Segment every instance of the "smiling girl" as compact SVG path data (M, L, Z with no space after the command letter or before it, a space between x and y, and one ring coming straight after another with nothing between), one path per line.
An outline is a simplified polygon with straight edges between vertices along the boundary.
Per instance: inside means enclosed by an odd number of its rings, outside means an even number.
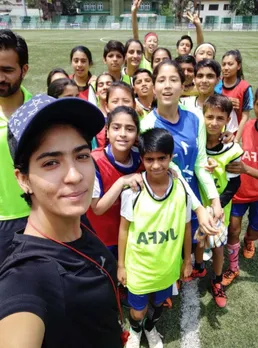
M129 185L137 186L138 182L142 182L141 175L132 173L143 171L138 150L134 145L139 132L139 122L137 113L132 108L124 106L119 106L108 115L107 128L107 136L110 144L104 149L97 149L92 152L92 156L95 162L96 170L96 176L91 207L87 213L87 217L97 234L107 247L117 256L117 252L118 237L120 218L120 195L124 186Z
M139 67L142 57L144 49L142 43L138 40L134 39L130 39L126 42L125 47L125 56L126 66L123 68L122 73L122 81L123 81L131 86L132 84L132 77L136 71Z

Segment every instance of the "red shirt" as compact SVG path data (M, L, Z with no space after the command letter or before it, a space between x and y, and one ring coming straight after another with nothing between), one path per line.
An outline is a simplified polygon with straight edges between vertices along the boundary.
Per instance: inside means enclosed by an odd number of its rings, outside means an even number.
M244 153L242 157L242 161L246 164L258 170L258 132L256 128L258 121L255 119L250 119L245 125L242 136L242 146ZM250 176L245 174L241 174L241 185L239 189L235 195L233 199L233 203L248 203L258 201L258 180Z

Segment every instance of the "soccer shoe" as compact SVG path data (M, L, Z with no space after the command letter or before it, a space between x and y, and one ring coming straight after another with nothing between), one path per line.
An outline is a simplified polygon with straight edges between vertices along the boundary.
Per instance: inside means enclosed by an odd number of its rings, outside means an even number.
M212 281L211 284L211 289L212 295L218 307L223 308L226 306L227 299L225 293L223 285L220 283L216 283L215 285Z
M229 269L227 270L223 273L223 278L221 284L224 286L228 286L232 283L234 279L238 277L240 273L239 270L235 271L233 271Z
M167 308L171 309L173 304L172 305L172 300L168 297L163 304L164 307L169 307Z
M149 348L163 348L163 343L161 339L162 336L160 334L157 330L155 326L154 327L151 331L146 330L146 329L144 330L149 346Z
M192 273L190 277L185 278L181 279L185 282L188 282L194 279L201 278L205 277L207 273L207 272L206 268L202 268L204 269L200 271L196 269L193 269Z
M243 254L244 258L249 259L253 258L253 257L255 253L255 245L253 241L247 241L245 237L244 239L244 241Z
M140 344L142 332L143 331L137 332L131 328L130 329L130 334L127 342L125 347L128 348L140 348Z

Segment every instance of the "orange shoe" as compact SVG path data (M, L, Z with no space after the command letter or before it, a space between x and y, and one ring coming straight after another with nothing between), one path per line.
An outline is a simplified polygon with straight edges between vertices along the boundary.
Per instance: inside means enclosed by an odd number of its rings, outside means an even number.
M190 277L184 278L181 280L184 282L188 282L194 279L201 278L205 277L207 273L206 267L205 269L204 267L202 271L201 269L201 271L194 268L193 269L192 273Z
M253 241L247 241L245 237L244 239L244 241L243 254L244 258L249 259L253 258L253 257L255 253L255 245Z
M171 309L173 304L171 299L168 297L163 304L164 307L169 307L167 308Z
M239 276L240 272L239 270L235 271L233 271L229 269L227 270L223 273L223 278L221 284L224 286L229 286L233 281L233 280Z
M218 307L223 308L226 306L227 299L225 293L223 285L220 283L216 283L215 285L212 281L211 284L211 289L212 295Z

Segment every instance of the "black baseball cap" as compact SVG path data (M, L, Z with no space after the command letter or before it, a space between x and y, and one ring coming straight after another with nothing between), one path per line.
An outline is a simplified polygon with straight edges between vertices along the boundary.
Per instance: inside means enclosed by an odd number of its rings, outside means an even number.
M29 140L31 134L35 134L42 129L44 125L59 123L67 123L75 126L82 130L84 134L88 136L89 141L101 131L105 124L105 120L101 111L93 104L85 100L78 98L64 98L56 99L45 94L38 94L22 105L11 117L8 123L8 141L11 155L13 159L22 151L23 144Z

